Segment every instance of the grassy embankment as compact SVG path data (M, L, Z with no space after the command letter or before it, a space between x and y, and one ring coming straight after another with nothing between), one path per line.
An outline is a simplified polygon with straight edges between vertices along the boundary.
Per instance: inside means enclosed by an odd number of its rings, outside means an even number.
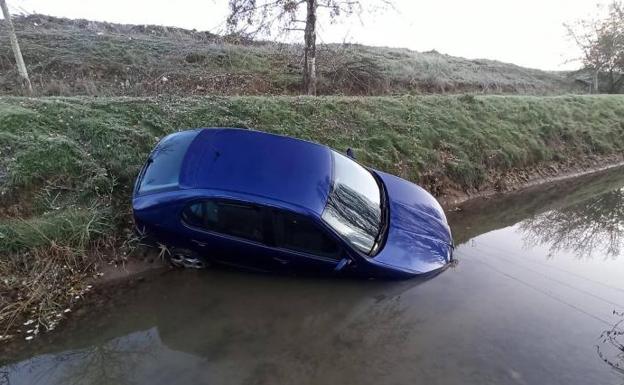
M119 257L131 241L130 190L139 167L157 140L168 133L189 127L218 126L250 127L320 142L341 150L352 146L361 162L420 183L438 195L452 189L472 191L488 186L504 186L505 175L516 175L509 171L581 162L593 157L621 154L624 147L624 97L589 96L543 97L515 96L406 96L402 97L301 97L155 98L0 98L0 301L0 334L9 323L31 317L43 328L55 325L62 310L84 291L86 278L95 274L112 254Z
M69 20L40 15L24 16L14 20L26 64L37 95L118 95L139 96L163 94L196 95L237 95L296 94L300 91L303 51L301 46L266 42L254 42L234 37L224 37L209 33L159 26L124 25L83 20ZM495 93L556 94L575 92L586 93L586 88L563 74L536 70L490 60L472 60L431 52L417 52L405 49L333 44L317 47L318 88L320 94L371 95L434 93L462 93L466 92ZM21 93L10 44L0 45L0 94L16 94ZM0 22L0 40L8 41L4 27Z

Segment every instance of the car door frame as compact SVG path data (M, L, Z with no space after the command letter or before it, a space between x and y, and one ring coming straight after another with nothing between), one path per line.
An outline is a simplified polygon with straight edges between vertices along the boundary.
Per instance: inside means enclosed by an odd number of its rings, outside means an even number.
M354 251L332 229L327 227L318 216L304 210L297 210L262 199L258 202L242 196L207 195L194 197L183 202L179 211L177 220L184 230L190 247L199 253L210 256L210 252L206 250L197 250L209 245L193 239L193 232L195 232L212 237L222 241L237 243L256 248L260 252L265 253L265 268L252 267L244 263L236 263L216 257L214 261L229 265L250 268L254 270L289 270L291 265L298 265L298 263L292 263L292 258L299 258L310 263L325 263L328 270L339 270L356 261L357 257L353 255ZM184 220L183 213L191 204L210 200L215 201L225 201L259 207L263 213L263 243L236 236L209 230L191 224ZM297 215L305 218L314 224L316 228L334 241L340 250L340 258L336 259L276 246L274 223L274 210ZM291 261L283 260L290 255Z
M271 259L266 254L270 251L271 247L267 242L270 227L267 226L267 207L265 204L237 198L221 196L201 196L185 201L182 206L178 216L178 221L184 229L188 238L188 243L193 250L214 261L220 263L255 270L270 270L273 264ZM234 235L227 234L193 225L185 220L183 216L184 211L191 205L206 201L225 202L258 207L261 211L261 216L263 223L263 242L257 241ZM230 243L232 248L236 250L236 255L233 261L218 255L210 255L209 244L210 240L203 241L194 239L193 233L198 233L204 236L211 237L219 242ZM241 246L256 249L258 253L265 254L261 259L266 262L258 264L250 263L245 263L245 259L251 261L249 257L242 257Z
M340 270L347 265L352 263L354 260L351 249L345 245L344 241L332 231L315 215L294 210L278 206L266 206L271 211L275 211L299 216L309 221L315 228L333 241L339 249L338 254L340 258L333 258L319 255L303 251L290 249L285 247L281 247L277 245L275 237L275 231L273 226L272 233L274 238L272 248L281 255L275 259L283 265L291 264L294 265L300 265L302 260L308 264L313 264L326 263L324 270L329 271L335 270ZM277 216L273 213L267 214L272 225L275 226ZM281 256L290 257L292 261L284 261ZM300 260L293 260L293 258L300 258Z

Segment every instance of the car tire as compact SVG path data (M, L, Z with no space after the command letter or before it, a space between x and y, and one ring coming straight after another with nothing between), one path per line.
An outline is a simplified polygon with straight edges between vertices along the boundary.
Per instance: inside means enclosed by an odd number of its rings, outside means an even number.
M174 248L171 252L169 259L170 263L175 267L185 268L192 269L204 269L208 267L208 263L204 259L200 257L195 253L187 249Z

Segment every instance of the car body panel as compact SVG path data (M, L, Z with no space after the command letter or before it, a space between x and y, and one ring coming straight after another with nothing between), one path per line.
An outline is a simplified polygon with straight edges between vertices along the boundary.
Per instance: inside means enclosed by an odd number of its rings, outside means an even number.
M419 186L387 173L375 171L383 181L388 194L390 219L387 237L384 247L374 258L375 262L395 267L416 274L430 273L446 266L450 261L452 254L452 239L450 229L446 222L443 210L439 204L432 196Z
M271 248L259 242L255 242L223 234L206 231L200 229L187 226L187 232L190 237L190 248L196 251L201 255L209 255L212 261L233 266L245 268L260 271L269 271L274 270L278 265L273 257L274 253Z
M133 198L133 210L137 227L167 246L188 249L211 261L258 270L282 271L331 272L335 270L367 276L386 277L405 277L438 272L449 264L452 257L452 245L451 234L442 209L434 197L418 186L395 176L375 170L370 170L382 184L387 197L388 224L383 243L375 255L366 255L357 250L320 219L332 186L333 152L327 147L300 140L248 130L219 128L215 129L201 129L189 146L182 164L177 188L140 194L136 189ZM250 241L189 226L182 219L182 212L188 205L201 199L225 199L262 206L267 216L275 209L296 213L312 220L318 228L336 241L342 251L339 260L279 248L271 244Z
M179 181L183 188L207 188L225 191L242 192L291 203L311 210L320 215L325 205L331 184L332 157L329 148L306 141L250 130L238 129L212 129L201 131L189 148L183 163Z
M315 216L314 212L289 203L248 194L227 192L210 189L188 189L136 196L133 202L135 221L138 227L166 245L192 250L204 256L209 255L210 261L260 271L296 271L304 268L314 271L332 271L339 262L327 259L243 239L207 231L186 225L181 219L184 208L195 202L207 199L224 199L260 205L268 209L277 209L298 214L310 219L338 243L344 249L343 242L333 233Z

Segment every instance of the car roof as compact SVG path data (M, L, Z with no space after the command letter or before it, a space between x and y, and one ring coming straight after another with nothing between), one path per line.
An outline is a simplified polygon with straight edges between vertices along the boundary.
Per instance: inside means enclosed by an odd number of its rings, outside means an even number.
M332 174L332 152L328 147L298 139L246 129L220 128L205 128L200 131L189 147L181 166L179 184L182 189L208 189L234 192L262 197L295 205L320 215L324 209L331 186Z

